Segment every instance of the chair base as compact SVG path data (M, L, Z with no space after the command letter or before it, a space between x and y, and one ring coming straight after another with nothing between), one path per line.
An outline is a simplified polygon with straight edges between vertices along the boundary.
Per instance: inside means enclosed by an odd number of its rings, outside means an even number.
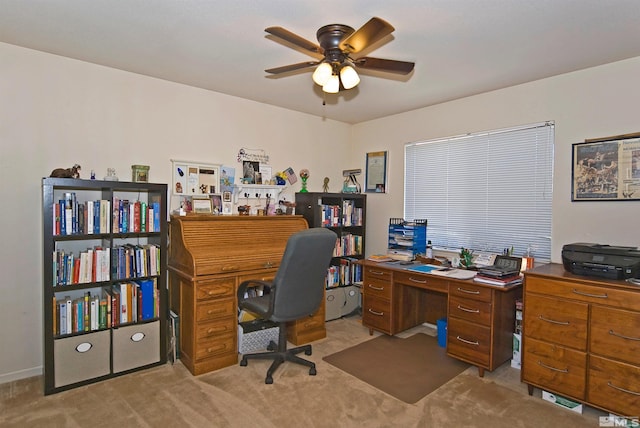
M312 346L309 344L287 350L286 327L280 323L279 345L271 340L267 348L267 352L255 353L247 354L243 356L240 362L240 366L247 366L249 359L263 359L274 360L267 372L265 384L273 384L273 374L280 365L286 361L291 362L309 367L309 375L316 375L316 370L315 363L302 358L296 355L303 352L307 355L312 355Z

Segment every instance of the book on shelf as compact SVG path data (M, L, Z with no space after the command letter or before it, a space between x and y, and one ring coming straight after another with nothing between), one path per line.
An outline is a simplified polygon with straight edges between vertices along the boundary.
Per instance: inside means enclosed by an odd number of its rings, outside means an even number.
M474 278L475 282L497 286L505 287L522 283L523 277L520 273L506 277L498 278L487 276L478 273Z

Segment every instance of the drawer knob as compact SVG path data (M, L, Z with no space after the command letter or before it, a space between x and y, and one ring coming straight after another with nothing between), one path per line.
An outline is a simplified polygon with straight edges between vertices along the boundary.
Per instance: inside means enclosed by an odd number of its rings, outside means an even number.
M554 371L560 372L563 373L567 373L569 372L568 368L566 369L561 369L546 365L539 360L538 359L537 364L544 368Z

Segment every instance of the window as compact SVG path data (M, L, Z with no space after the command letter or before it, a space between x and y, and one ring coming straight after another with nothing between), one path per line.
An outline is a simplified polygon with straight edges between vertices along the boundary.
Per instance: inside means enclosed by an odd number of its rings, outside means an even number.
M548 122L538 124L407 144L405 148L405 164L404 215L406 220L427 219L427 237L435 247L458 250L462 247L488 252L501 253L504 248L513 248L515 256L522 256L529 250L537 260L550 260L551 241L554 123Z

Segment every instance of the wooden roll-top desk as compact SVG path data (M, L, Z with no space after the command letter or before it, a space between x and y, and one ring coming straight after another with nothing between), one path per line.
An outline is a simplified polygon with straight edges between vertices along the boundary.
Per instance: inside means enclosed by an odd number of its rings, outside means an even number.
M170 309L179 315L180 359L193 375L197 375L238 363L238 320L236 291L239 284L248 279L273 280L279 266L289 235L309 227L303 216L288 215L278 216L220 216L195 214L186 216L172 216L169 227L170 235L168 268L169 278ZM312 317L291 323L288 327L288 340L296 345L326 337L323 305Z

